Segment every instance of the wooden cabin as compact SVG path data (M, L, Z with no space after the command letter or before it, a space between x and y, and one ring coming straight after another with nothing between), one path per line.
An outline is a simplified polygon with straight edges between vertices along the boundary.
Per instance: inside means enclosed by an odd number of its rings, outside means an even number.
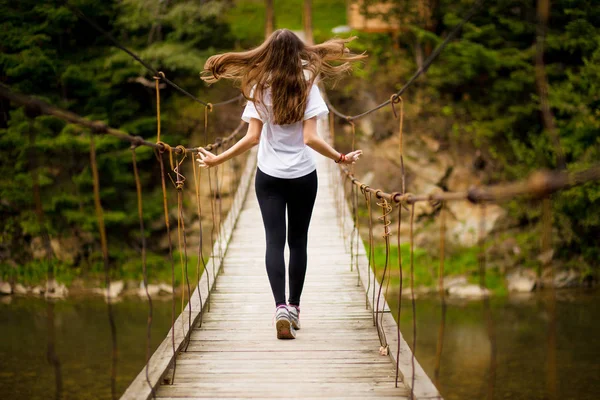
M364 0L348 0L347 15L348 25L353 29L368 32L399 32L401 24L396 18L384 18L383 15L387 14L394 7L394 3L376 3L367 5L366 13L363 13L364 4Z

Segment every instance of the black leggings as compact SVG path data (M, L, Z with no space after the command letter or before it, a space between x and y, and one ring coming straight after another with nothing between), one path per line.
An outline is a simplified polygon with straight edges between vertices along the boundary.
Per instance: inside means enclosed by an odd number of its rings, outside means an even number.
M288 179L277 178L266 174L258 168L255 183L255 188L266 232L266 268L276 305L286 304L285 297L285 272L284 249L286 241L286 206L289 229L287 233L287 238L290 251L289 270L289 304L299 306L307 267L307 241L308 229L317 192L317 175L316 170L300 178Z

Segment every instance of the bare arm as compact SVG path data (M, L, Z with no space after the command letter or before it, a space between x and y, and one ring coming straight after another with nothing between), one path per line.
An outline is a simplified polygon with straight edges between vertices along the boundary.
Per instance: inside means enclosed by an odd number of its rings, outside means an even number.
M259 119L251 118L246 135L230 148L219 155L215 155L202 148L199 149L199 155L198 160L200 167L212 167L218 165L247 151L259 143L261 135L263 123Z
M342 154L336 150L318 135L317 130L317 121L316 117L314 117L304 121L303 126L304 143L322 155L336 161L340 160ZM362 150L357 150L346 155L345 163L351 164L357 160L362 153Z

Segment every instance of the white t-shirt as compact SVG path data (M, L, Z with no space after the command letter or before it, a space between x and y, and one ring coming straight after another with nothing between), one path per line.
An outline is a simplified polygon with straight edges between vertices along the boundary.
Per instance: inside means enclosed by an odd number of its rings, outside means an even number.
M290 179L302 177L310 173L316 169L316 164L312 149L305 145L303 135L303 121L285 125L277 125L272 123L273 116L270 91L266 90L259 108L260 114L253 101L248 101L241 118L248 123L252 117L261 120L263 124L258 153L258 166L261 171L268 175L279 178ZM328 109L316 85L313 85L310 90L303 119L305 120L315 117L320 117L328 114Z

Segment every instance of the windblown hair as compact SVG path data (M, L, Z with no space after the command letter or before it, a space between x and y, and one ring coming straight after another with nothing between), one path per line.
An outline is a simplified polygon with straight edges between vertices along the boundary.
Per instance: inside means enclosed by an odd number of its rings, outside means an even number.
M334 77L351 70L350 62L366 58L365 54L353 54L345 45L356 38L333 39L318 45L306 45L292 32L286 29L279 29L272 34L258 48L243 52L232 52L210 57L206 62L201 77L208 83L213 83L221 79L230 79L239 83L244 97L258 106L262 104L266 90L270 88L274 124L281 125L294 123L302 120L306 107L308 94L312 85L317 77L325 78ZM308 79L305 78L304 70L308 71Z

